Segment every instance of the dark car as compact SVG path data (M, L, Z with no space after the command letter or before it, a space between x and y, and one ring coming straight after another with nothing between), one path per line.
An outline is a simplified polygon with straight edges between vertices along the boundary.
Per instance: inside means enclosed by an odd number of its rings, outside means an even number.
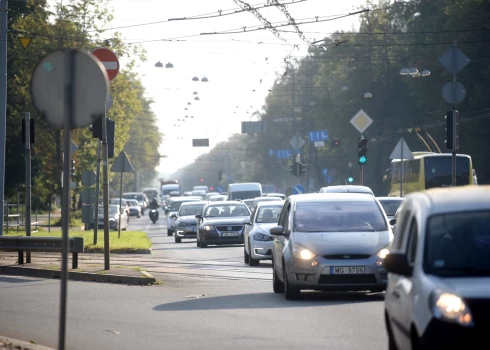
M243 219L250 216L250 211L247 205L240 201L224 201L222 202L210 202L204 209L202 214L195 216L198 220L197 243L198 247L203 248L209 245L244 244L244 228Z
M196 219L196 215L202 214L203 209L207 202L200 202L192 201L190 202L185 202L181 204L178 214L173 214L175 219L174 225L175 229L175 243L180 243L182 239L186 238L196 238L197 224L198 220Z

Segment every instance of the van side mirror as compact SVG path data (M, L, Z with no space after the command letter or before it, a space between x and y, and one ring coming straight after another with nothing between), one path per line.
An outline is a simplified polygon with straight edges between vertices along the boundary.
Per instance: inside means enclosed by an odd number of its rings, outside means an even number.
M390 218L389 223L392 227L393 226L396 224L397 219L395 218L391 219Z
M279 236L284 236L283 227L281 226L274 226L276 227L272 227L269 231L272 235Z
M389 253L385 258L383 262L386 271L392 273L408 277L412 276L413 268L409 264L406 255L402 253Z

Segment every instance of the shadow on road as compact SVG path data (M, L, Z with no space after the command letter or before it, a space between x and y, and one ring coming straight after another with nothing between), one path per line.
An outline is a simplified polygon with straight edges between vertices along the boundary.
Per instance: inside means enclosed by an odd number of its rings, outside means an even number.
M260 309L275 308L298 307L308 307L320 305L336 305L371 302L378 302L384 300L384 293L332 293L310 292L303 292L299 301L287 301L282 294L266 293L254 293L213 297L200 296L189 296L188 299L182 301L158 305L152 309L158 311L178 311L201 310L238 309Z
M0 277L0 282L9 283L25 283L34 282L37 280L28 279L16 278L4 277Z

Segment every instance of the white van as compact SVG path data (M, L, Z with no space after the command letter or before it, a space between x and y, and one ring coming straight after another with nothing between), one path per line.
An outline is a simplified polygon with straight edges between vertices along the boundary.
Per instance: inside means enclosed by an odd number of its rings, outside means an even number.
M233 184L229 184L228 189L228 200L236 200L253 199L257 197L262 197L262 188L260 183L237 183Z

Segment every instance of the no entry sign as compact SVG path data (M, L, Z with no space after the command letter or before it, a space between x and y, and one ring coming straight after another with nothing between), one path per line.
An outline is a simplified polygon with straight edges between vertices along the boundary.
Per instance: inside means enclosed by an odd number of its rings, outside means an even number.
M96 48L90 53L93 55L103 64L106 69L108 76L109 81L111 81L117 76L119 69L119 62L117 57L111 50L104 48Z

